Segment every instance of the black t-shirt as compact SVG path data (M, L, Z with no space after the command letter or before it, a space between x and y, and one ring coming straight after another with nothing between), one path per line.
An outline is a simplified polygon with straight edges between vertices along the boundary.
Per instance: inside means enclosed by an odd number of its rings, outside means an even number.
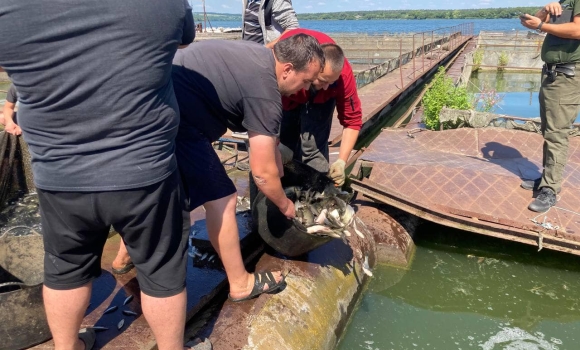
M0 5L0 65L6 70L19 93L19 123L31 151L34 179L37 187L45 190L85 192L118 190L142 187L159 182L171 174L177 166L173 152L179 120L178 109L171 80L171 61L179 44L191 42L194 35L191 9L185 0L146 1L138 0L85 0L81 2L70 0L51 1L41 0L1 0Z
M18 100L18 95L15 86L12 84L11 84L8 90L6 97L6 101L13 103L16 103Z
M276 80L274 55L271 50L253 42L239 41L208 40L194 44L177 52L174 59L173 74L174 87L181 114L180 134L187 134L187 128L191 126L199 130L211 141L215 141L225 133L227 128L236 131L252 131L262 135L279 136L282 113L281 97Z

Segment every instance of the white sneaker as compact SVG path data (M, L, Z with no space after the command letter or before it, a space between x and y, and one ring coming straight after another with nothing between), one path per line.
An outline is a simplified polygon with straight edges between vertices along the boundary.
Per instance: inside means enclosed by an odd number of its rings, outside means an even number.
M248 139L248 133L246 132L232 132L232 137L242 139Z

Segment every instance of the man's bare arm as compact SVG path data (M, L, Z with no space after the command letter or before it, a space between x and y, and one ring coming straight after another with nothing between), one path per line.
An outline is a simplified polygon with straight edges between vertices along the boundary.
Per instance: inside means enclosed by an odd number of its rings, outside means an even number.
M359 130L356 130L348 128L344 128L343 130L340 148L339 153L339 158L347 162L354 147L358 138Z
M277 159L279 152L277 149L277 138L270 136L262 135L249 131L248 133L250 145L250 166L255 183L264 194L268 198L275 204L286 217L291 218L295 217L295 211L293 202L287 198L281 185L279 168L277 163Z
M22 132L19 126L15 123L13 119L15 108L15 103L10 102L6 100L3 110L4 119L3 123L5 126L5 131L11 134L16 135L21 135Z

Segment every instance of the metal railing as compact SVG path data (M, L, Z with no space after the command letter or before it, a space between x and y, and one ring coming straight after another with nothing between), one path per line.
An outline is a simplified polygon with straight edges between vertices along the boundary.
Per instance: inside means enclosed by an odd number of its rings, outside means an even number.
M455 26L440 28L434 30L402 36L391 37L386 41L384 36L377 37L377 45L376 50L393 51L398 46L398 55L394 58L377 58L370 46L366 51L368 56L367 61L371 67L355 73L357 88L364 86L373 82L387 74L404 65L411 62L413 66L411 75L406 76L415 80L417 71L423 72L436 64L447 51L452 51L465 42L466 38L473 36L473 23L466 23ZM364 64L364 55L356 55L351 63L360 64ZM402 68L400 71L401 89L405 87L403 72ZM379 42L383 45L389 45L389 47L380 47ZM383 62L376 64L378 60L383 60ZM350 62L350 57L347 56Z

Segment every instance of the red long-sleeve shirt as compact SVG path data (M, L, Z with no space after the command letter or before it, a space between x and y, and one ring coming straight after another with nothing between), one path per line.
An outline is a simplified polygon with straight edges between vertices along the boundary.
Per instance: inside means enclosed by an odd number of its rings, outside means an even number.
M356 82L352 69L347 59L345 58L343 69L338 80L329 86L327 90L319 90L313 100L313 103L323 103L335 97L338 115L338 119L343 127L356 130L360 130L362 126L362 114L361 103L357 93ZM282 102L284 110L291 110L301 105L306 104L309 100L309 91L303 89L298 92L290 96L282 96ZM305 34L313 36L321 44L326 44L330 43L335 44L335 41L327 35L317 31L300 28L288 31L281 36L280 40L283 40L291 36L299 34Z

